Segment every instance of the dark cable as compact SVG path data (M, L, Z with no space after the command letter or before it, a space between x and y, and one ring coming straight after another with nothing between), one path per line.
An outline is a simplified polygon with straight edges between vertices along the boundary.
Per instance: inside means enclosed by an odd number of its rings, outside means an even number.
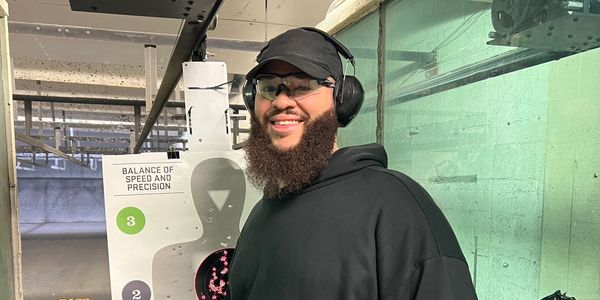
M234 80L230 80L232 81L225 82L221 84L215 86L209 87L188 87L188 89L195 90L215 90L224 89L224 87L223 86L234 82Z

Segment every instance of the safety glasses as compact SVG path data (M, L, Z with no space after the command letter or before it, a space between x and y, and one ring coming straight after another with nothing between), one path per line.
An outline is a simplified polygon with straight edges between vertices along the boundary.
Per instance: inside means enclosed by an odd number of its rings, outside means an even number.
M334 88L335 84L325 79L316 79L304 73L282 74L284 75L272 74L259 74L254 80L257 93L264 98L270 101L275 100L278 95L284 90L285 90L288 97L296 101L304 98L310 95L315 94L320 87Z

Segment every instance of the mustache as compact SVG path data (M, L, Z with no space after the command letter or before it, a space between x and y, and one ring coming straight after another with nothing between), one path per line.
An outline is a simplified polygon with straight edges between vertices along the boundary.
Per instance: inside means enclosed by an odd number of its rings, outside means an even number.
M307 120L309 117L307 114L300 112L293 111L292 109L286 109L282 110L282 109L275 108L271 111L268 111L263 118L265 122L265 125L269 120L270 118L276 115L283 114L290 115L294 115L299 117L303 119L303 120Z

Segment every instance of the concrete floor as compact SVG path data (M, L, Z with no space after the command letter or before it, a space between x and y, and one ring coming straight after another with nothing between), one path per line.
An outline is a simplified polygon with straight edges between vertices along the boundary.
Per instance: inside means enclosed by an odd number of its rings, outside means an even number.
M106 236L103 223L46 223L42 224L21 224L22 238L24 300L55 300L64 298L69 299L110 300L110 289L108 257Z

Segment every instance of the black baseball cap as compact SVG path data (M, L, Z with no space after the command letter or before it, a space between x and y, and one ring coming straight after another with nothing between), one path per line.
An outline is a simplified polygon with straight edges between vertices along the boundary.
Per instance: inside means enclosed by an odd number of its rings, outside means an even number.
M250 80L259 75L263 67L271 61L280 60L292 64L307 74L315 78L324 79L330 76L337 80L342 77L343 72L341 60L335 45L325 37L326 33L314 28L295 28L287 31L273 38L260 52L256 60L259 64L247 73L246 79Z

